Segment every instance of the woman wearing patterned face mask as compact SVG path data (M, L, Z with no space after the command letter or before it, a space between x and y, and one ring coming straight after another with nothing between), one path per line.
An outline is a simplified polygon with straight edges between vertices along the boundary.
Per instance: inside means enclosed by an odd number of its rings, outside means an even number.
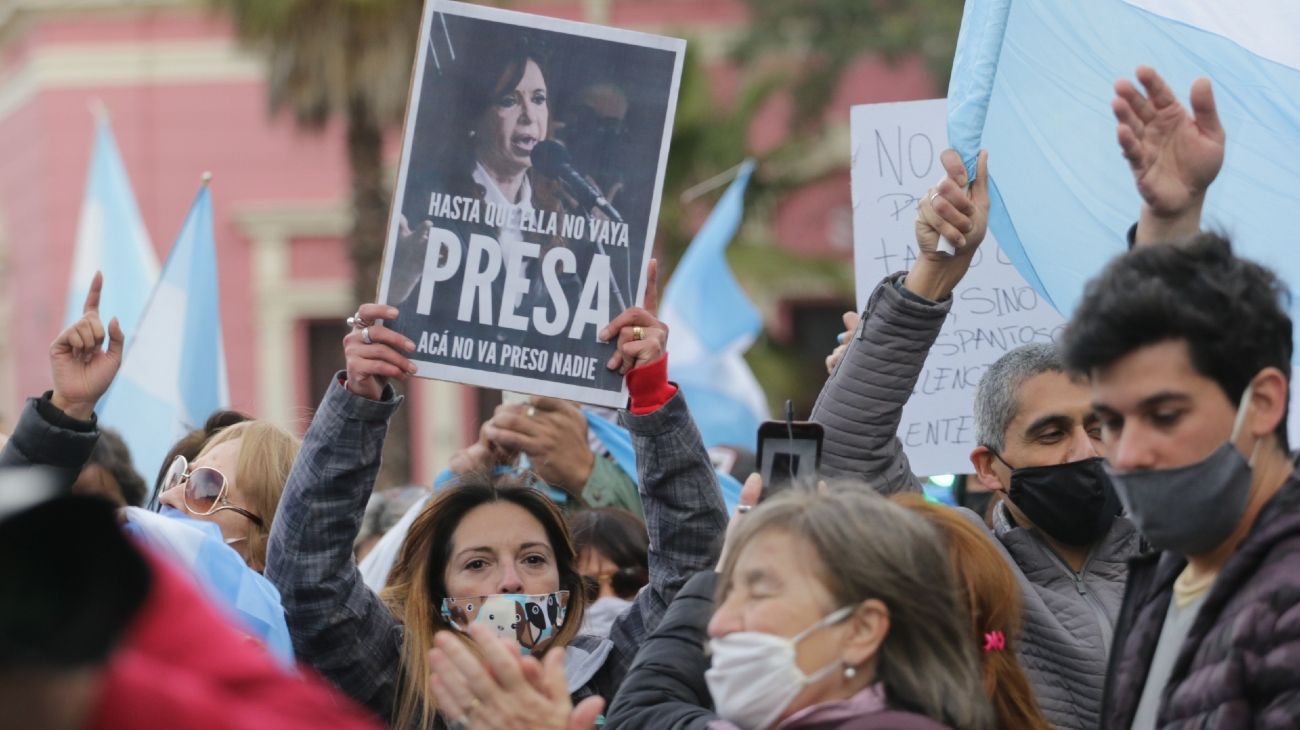
M616 619L607 638L582 635L581 628L588 603L571 535L557 506L542 491L470 473L438 495L412 523L382 598L363 585L351 550L377 470L388 419L401 402L387 381L409 375L412 344L398 332L374 322L396 318L394 307L363 304L345 341L347 370L332 384L315 416L286 487L269 545L267 575L281 592L299 658L398 728L540 727L524 706L486 683L445 672L432 647L471 654L470 643L509 641L515 652L561 664L559 684L566 701L595 703L612 699L643 638L656 626L669 600L690 575L713 564L713 546L726 521L716 476L681 396L667 380L666 327L653 316L654 264L647 282L646 309L631 307L608 325L601 336L619 346L607 368L626 375L631 402L621 421L632 433L651 542L659 547L648 560L649 583Z

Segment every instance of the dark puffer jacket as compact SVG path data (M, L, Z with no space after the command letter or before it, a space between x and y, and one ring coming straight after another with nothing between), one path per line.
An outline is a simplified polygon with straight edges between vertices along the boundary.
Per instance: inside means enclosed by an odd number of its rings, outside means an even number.
M606 727L612 730L707 730L708 725L717 719L704 675L710 664L703 648L707 641L707 625L713 613L718 576L713 570L704 570L689 579L670 604L658 627L642 644L606 717Z
M1193 624L1177 658L1157 711L1157 727L1165 730L1265 728L1300 728L1300 474L1297 470L1263 509L1253 528L1221 570ZM1135 716L1172 594L1173 584L1187 563L1181 556L1162 552L1135 559L1131 564L1128 586L1112 652L1104 706L1104 728L1129 728Z

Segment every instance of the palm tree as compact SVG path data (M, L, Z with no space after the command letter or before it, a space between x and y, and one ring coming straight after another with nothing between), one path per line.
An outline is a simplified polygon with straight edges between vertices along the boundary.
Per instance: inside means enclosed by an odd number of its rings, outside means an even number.
M212 7L229 15L240 40L264 52L269 65L267 77L268 101L272 113L291 112L301 128L320 131L331 120L342 119L346 129L346 147L350 169L353 225L347 241L354 269L353 290L357 302L374 301L389 212L389 181L384 177L383 132L402 124L424 0L207 0ZM404 483L410 475L405 416L396 417L384 452L382 483Z

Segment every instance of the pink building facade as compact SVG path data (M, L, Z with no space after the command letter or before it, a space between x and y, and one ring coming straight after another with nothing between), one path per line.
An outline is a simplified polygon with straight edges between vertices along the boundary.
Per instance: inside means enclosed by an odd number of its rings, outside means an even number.
M341 127L314 134L298 131L289 117L268 117L260 58L237 45L226 22L201 3L181 0L0 0L0 303L0 431L11 426L24 397L48 388L47 349L61 322L93 134L92 103L105 104L145 222L161 260L165 258L205 171L211 171L224 333L232 406L302 431L319 396L313 387L330 356L341 358L342 319L352 311L349 261L341 238L349 228L348 175ZM831 112L843 120L842 164L779 206L774 235L801 253L850 257L847 120L849 104L926 97L932 89L920 67L866 64L849 77ZM654 32L689 35L714 75L721 99L734 91L736 73L726 67L725 52L746 21L740 0L537 0L514 6L524 10ZM478 401L471 388L422 381L410 388L414 478L426 482L477 431ZM788 113L778 100L756 123L751 142L759 150L780 140Z

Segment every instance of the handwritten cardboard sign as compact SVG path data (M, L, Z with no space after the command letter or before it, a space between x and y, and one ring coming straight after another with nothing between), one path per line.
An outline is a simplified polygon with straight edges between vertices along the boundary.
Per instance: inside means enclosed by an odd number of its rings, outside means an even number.
M1061 316L1028 285L998 247L991 233L978 250L969 273L953 293L954 306L927 360L907 405L898 432L916 473L926 475L970 472L969 452L976 444L972 412L975 388L988 366L1003 354L1021 345L1058 339L1065 324ZM917 201L945 175L938 157L946 146L946 100L932 100L855 106L852 110L852 185L856 287L859 312L878 283L888 274L910 269L918 255L913 232Z

